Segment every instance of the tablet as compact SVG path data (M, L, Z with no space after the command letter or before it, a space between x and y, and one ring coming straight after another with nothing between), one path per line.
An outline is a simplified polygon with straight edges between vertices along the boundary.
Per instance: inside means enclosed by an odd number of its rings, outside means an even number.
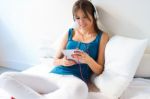
M66 56L67 56L67 59L70 59L76 61L78 63L80 62L76 59L72 57L72 54L74 54L74 51L81 51L82 53L82 50L76 49L66 49L61 52Z

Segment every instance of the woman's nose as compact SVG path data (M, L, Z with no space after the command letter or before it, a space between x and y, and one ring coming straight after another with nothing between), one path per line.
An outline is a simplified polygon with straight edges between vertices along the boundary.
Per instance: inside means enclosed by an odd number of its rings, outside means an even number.
M80 19L79 22L80 25L82 25L86 22L85 21L84 19Z

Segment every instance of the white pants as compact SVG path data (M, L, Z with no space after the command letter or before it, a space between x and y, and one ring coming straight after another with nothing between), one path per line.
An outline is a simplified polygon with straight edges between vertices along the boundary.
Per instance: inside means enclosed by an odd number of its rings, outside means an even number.
M60 75L51 73L44 76L38 76L27 74L20 73L16 72L7 72L0 75L0 87L6 90L6 91L17 99L87 99L88 94L88 90L87 86L83 81L76 77L72 75Z

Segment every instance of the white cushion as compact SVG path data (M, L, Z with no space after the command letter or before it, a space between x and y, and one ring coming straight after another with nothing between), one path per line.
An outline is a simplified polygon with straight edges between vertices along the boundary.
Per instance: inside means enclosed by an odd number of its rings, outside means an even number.
M140 63L136 72L135 77L150 77L150 54L144 54L144 55Z
M103 73L100 75L95 77L93 80L95 84L100 90L100 91L113 99L116 99L121 96L122 93L126 88L129 84L129 83L132 79L135 73L139 63L142 57L147 44L147 40L146 39L142 40L135 39L121 36L113 36L109 41L106 46L105 53L105 67Z
M128 87L123 93L119 99L150 99L150 80L148 79L138 78L134 78Z
M60 45L62 41L63 37L62 39L63 36L62 37L58 37L53 43L45 42L47 43L49 43L44 45L43 43L43 47L41 51L41 57L44 58L54 58L57 52L57 51L61 45ZM63 35L65 34L61 34Z

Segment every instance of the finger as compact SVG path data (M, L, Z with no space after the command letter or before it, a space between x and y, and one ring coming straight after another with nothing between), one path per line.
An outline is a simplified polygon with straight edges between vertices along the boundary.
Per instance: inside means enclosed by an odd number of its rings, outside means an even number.
M64 64L67 66L71 66L75 64L76 63L71 62Z
M67 60L67 56L63 56L65 57L63 58Z
M71 63L69 64L75 64L77 63L73 60L68 61Z
M70 59L65 61L67 62L65 63L70 64L74 64L75 62L75 61Z
M75 63L75 61L73 60L69 61L72 63Z
M72 57L78 60L82 59L82 56L78 55L75 55Z
M80 51L77 51L73 53L76 54L80 56L82 56L86 53Z
M73 58L79 56L83 55L79 53L76 53L71 55Z
M71 64L67 61L63 64L65 64L65 66L69 66Z
M82 53L82 52L77 50L75 51L73 52L75 53Z
M72 57L75 58L79 58L85 56L82 54L72 54Z

